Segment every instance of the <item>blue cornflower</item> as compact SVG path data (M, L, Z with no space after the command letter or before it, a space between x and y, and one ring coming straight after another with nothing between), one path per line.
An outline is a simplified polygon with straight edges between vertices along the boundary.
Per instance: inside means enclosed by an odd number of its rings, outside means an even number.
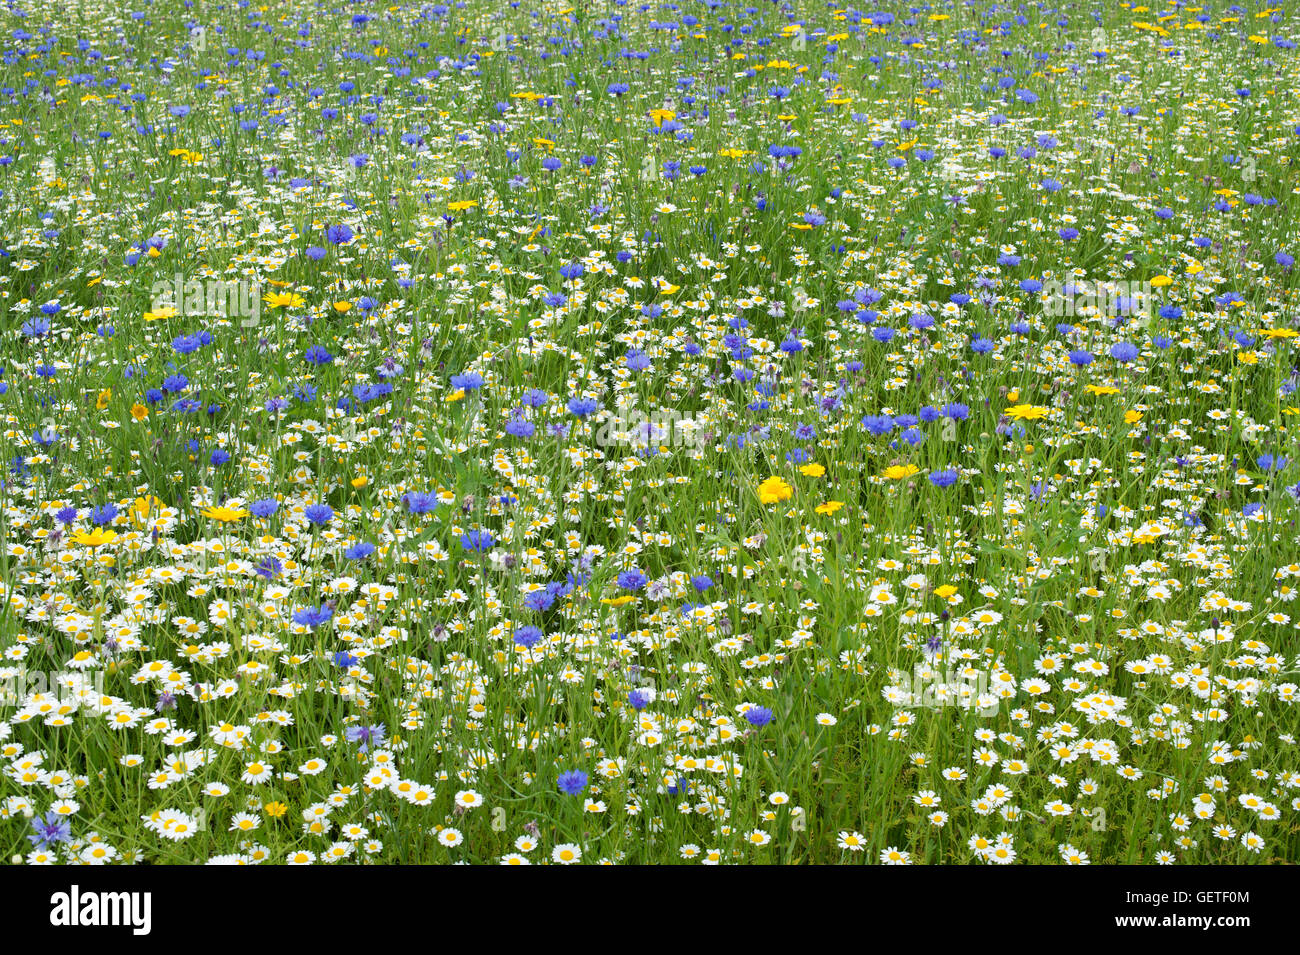
M334 517L334 511L329 505L323 504L314 504L307 506L304 510L304 515L311 524L316 525L325 525L331 522Z
M278 510L279 504L275 499L269 498L256 501L249 506L249 510L252 515L260 519L265 519L270 517Z
M256 573L265 579L271 580L279 576L283 570L283 565L281 561L275 557L268 555L254 568Z
M959 472L955 469L950 468L948 469L936 470L929 475L930 482L937 488L946 488L951 486L957 482L960 476Z
M538 612L543 612L549 609L555 603L555 594L545 589L531 591L523 598L523 604L526 609Z
M491 532L486 530L471 530L461 535L460 542L463 548L468 551L482 552L489 550L495 545L496 541Z
M540 628L532 625L526 625L515 630L513 634L513 639L514 643L527 649L529 649L543 639L543 633Z
M559 791L566 795L578 795L586 788L588 780L588 774L581 770L570 770L559 774L557 781Z
M358 751L363 753L368 752L371 747L382 745L386 734L386 727L383 723L371 726L353 726L346 729L344 734L347 741L360 744Z
M354 238L354 232L350 227L344 224L330 225L326 231L327 240L331 243L337 245L341 245L346 244Z
M313 629L329 621L333 615L333 610L326 604L319 607L306 607L293 611L292 618L294 622Z
M586 417L600 410L601 406L600 402L591 398L575 396L568 401L566 407L569 412L581 419Z
M429 492L410 492L405 497L406 504L409 512L416 515L423 515L436 509L439 503L436 496Z
M49 333L51 325L48 319L43 316L39 316L28 320L23 323L21 327L21 333L27 337L41 337Z
M648 581L648 577L643 573L635 568L631 570L624 571L619 574L617 579L619 587L631 591L636 591L641 589Z
M36 833L27 836L28 840L38 849L44 848L58 842L69 842L71 838L71 820L49 811L43 819L37 816L32 819L32 826Z
M119 513L117 506L111 503L108 503L100 507L92 508L89 513L88 517L91 522L101 526L110 525Z
M1119 342L1111 347L1110 352L1111 357L1121 362L1129 362L1133 360L1138 356L1139 352L1138 348L1133 344L1126 342Z

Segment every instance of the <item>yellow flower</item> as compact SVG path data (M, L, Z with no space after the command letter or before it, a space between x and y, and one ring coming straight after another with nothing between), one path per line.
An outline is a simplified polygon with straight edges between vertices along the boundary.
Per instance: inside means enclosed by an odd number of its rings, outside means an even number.
M948 584L935 588L934 594L941 599L946 599L956 594L959 589L954 585Z
M177 314L177 309L172 306L163 306L154 311L146 311L143 316L144 320L149 321L163 320L173 317Z
M466 210L478 206L479 203L475 200L460 200L448 203L448 207L449 211L457 212Z
M1045 417L1049 413L1050 408L1025 404L1019 404L1008 408L1005 413L1014 420L1033 420Z
M918 473L920 469L916 465L909 464L907 465L896 465L886 468L882 475L886 478L893 480L902 480Z
M614 598L602 598L600 603L614 607L620 607L632 602L636 599L633 595L624 595Z
M1141 420L1143 416L1142 412L1132 409L1125 412L1124 421L1129 424L1134 424Z
M367 475L359 475L351 480L352 487L358 489L365 487L369 483Z
M465 398L466 393L464 389L458 389L444 399L445 402L450 403L459 401Z
M270 802L263 805L263 811L269 816L273 818L278 818L285 815L289 807L284 802Z
M654 122L656 127L660 127L664 121L675 119L676 114L674 111L665 109L654 109L649 112L650 119Z
M1300 333L1293 329L1281 328L1272 328L1268 329L1259 329L1258 333L1270 339L1287 338L1292 338L1297 337Z
M78 531L72 538L75 543L92 548L97 548L105 544L113 542L118 536L117 532L96 527L93 531Z
M98 395L96 403L96 409L101 411L105 409L111 399L112 395L111 389L103 389Z
M776 476L771 476L760 484L758 488L758 493L761 503L766 504L776 503L789 499L793 494L793 488L781 478Z
M137 421L144 421L149 415L149 409L143 403L135 402L130 410L131 416Z
M832 515L844 506L844 502L832 500L815 507L815 513L826 515Z
M134 502L131 511L133 516L139 524L143 524L152 513L159 511L165 506L161 500L153 496L137 498Z
M334 310L340 313L345 313L352 309L353 305L350 301L342 300L333 303Z
M1102 396L1107 395L1113 395L1119 393L1120 389L1110 386L1089 385L1084 389L1089 394Z
M1153 288L1161 288L1172 284L1173 280L1172 278L1166 275L1157 275L1150 280L1150 283Z
M1258 361L1258 356L1256 352L1252 351L1239 351L1237 354L1237 360L1242 363L1249 364L1256 364Z
M204 517L224 523L231 523L248 516L249 512L244 509L225 506L211 506L201 512Z
M305 299L299 294L288 292L271 292L264 296L263 300L266 305L271 308L282 307L291 307L295 308L300 307L305 303Z
M813 477L822 477L826 472L825 467L817 463L809 463L799 468L800 472L806 476Z

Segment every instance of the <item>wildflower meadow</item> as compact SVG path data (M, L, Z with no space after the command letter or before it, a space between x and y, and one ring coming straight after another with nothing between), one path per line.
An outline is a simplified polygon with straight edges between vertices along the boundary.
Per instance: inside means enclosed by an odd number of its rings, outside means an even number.
M940 0L858 7L801 0L468 0L317 3L305 0L11 0L4 11L0 111L0 851L14 864L1263 864L1300 862L1300 393L1300 228L1300 11L1291 3Z

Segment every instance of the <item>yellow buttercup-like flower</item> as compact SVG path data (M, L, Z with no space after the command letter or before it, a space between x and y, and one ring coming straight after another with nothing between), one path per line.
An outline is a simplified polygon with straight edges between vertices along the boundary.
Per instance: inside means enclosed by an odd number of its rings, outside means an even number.
M105 544L109 544L116 540L118 536L117 532L96 527L93 531L79 531L73 535L72 540L79 545L91 548L97 548Z
M793 488L781 478L775 476L771 476L759 485L758 493L761 503L766 504L777 503L791 498L793 494Z
M844 506L844 502L832 500L815 507L815 513L826 515L832 515Z
M817 463L810 463L799 467L800 472L806 476L813 477L822 477L826 472L825 467Z
M231 523L242 519L250 514L246 509L223 506L211 506L200 512L207 518L223 523Z
M892 480L901 480L919 473L919 467L909 464L907 465L896 465L886 468L883 474L884 477Z
M264 296L263 300L266 305L271 308L282 307L291 307L296 308L302 306L305 302L304 296L289 292L271 292Z
M1011 407L1006 410L1005 414L1009 417L1016 420L1036 420L1044 417L1049 413L1050 408L1028 404L1019 404Z

